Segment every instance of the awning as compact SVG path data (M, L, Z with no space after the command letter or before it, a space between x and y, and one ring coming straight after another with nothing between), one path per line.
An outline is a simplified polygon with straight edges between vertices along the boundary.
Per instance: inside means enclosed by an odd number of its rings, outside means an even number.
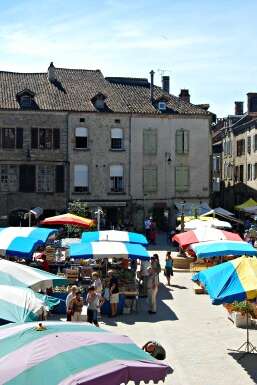
M180 216L183 209L184 215L189 216L193 216L196 214L199 216L211 210L209 206L208 202L203 202L199 203L195 202L187 202L183 203L180 201L176 201L178 202L174 202L176 209L177 207L178 212L178 216Z
M244 255L257 256L257 250L250 244L246 242L228 241L211 241L209 242L198 243L191 245L192 250L194 251L198 258L210 258L218 256L226 256L230 255L239 256Z
M82 234L82 242L103 241L104 241L127 242L146 245L148 244L146 237L142 234L131 232L112 230L104 230L106 231L102 231L84 232Z
M241 210L245 210L243 209L249 208L255 206L257 206L257 202L253 199L251 198L249 199L243 203L239 205L237 205L236 204L235 209L240 211Z
M124 207L128 204L126 202L122 201L98 201L87 201L88 208L89 207Z

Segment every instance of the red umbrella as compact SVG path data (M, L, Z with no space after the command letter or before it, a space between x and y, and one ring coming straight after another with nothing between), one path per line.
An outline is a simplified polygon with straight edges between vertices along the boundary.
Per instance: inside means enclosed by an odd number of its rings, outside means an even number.
M204 242L211 241L223 240L238 241L242 241L241 237L238 234L210 227L202 227L195 230L190 231L174 235L172 239L172 240L177 242L180 246L180 247L185 248L191 244L194 243Z
M47 218L40 222L40 224L47 225L74 225L85 228L90 228L90 227L95 225L95 220L84 218L73 214L67 213L69 214L65 214Z

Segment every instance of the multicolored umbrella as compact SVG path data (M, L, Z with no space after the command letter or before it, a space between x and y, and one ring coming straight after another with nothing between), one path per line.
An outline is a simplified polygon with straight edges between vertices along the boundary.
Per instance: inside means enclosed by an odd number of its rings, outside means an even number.
M257 250L250 244L246 242L232 241L209 241L211 242L206 242L194 244L189 247L194 251L198 258L209 258L219 256L226 256L231 255L235 256L248 255L252 256L257 255Z
M22 287L28 287L32 289L37 291L41 289L44 290L51 287L64 285L69 283L65 278L46 272L42 270L31 267L18 263L9 261L4 259L0 259L0 284L5 285L15 286Z
M232 227L230 223L225 221L221 221L215 218L212 218L204 217L201 219L194 219L189 221L184 224L184 230L192 230L197 229L203 227L225 228L232 228ZM180 225L176 228L179 230L181 230L181 225Z
M59 304L60 300L55 298L40 294L36 293L32 290L28 288L12 286L4 285L0 284L0 319L7 321L19 323L33 321L41 319L42 315L46 311Z
M195 281L200 281L207 290L212 300L212 304L232 303L230 302L238 301L251 300L257 297L257 257L249 257L243 256L243 257L235 259L207 269L195 274L192 279Z
M75 225L84 228L89 228L95 225L95 220L85 218L69 213L65 214L52 217L47 218L41 221L40 224L47 225Z
M239 205L237 205L236 204L235 209L240 211L246 209L250 208L251 207L257 206L257 202L254 199L250 198L248 200L243 203Z
M43 385L47 384L56 385L118 385L132 381L136 383L143 381L148 382L152 380L156 383L164 379L169 371L169 367L165 364L159 362L135 345L131 339L126 336L117 335L91 325L75 323L44 322L45 329L38 331L35 323L29 323L0 328L0 383L8 385L27 385L32 384Z
M191 244L202 242L212 241L225 240L238 241L242 241L241 237L238 234L218 229L210 227L201 227L197 229L174 235L172 239L172 240L177 242L180 246L180 247L185 248L187 247Z
M138 259L149 260L150 256L149 252L145 248L145 247L139 244L135 244L118 242L98 241L100 242L84 242L72 244L70 246L69 254L71 258L81 258L90 259L114 257L121 258L127 258Z
M0 229L0 255L5 256L14 256L24 258L31 258L33 254L37 247L44 245L48 238L55 234L57 230L53 229L42 228L32 227L10 227L6 228Z
M131 232L112 230L103 230L105 231L83 232L82 235L82 242L103 241L112 241L136 243L138 244L147 245L148 243L146 237L142 234Z

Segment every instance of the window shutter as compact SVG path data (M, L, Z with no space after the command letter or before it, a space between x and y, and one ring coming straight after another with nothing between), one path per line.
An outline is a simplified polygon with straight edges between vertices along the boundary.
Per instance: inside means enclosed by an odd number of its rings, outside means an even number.
M143 133L143 150L144 154L151 155L156 155L157 151L157 133L156 129L145 129Z
M20 166L19 179L19 191L22 192L35 192L35 186L36 182L35 175L35 166L33 165L22 165Z
M183 130L177 130L176 133L176 153L178 154L182 154L183 152Z
M189 188L189 168L186 166L180 166L175 168L175 173L176 191L187 191Z
M56 166L55 175L55 189L56 193L63 193L64 191L64 177L65 175L64 170L64 166L62 165L58 165Z
M31 127L31 148L33 149L37 149L38 147L38 128L33 127L32 129Z
M156 192L157 190L157 168L155 167L145 167L143 170L143 187L145 192Z
M23 128L16 128L16 148L19 149L23 148Z
M57 129L54 129L53 132L53 149L59 149L60 147L60 131L57 127Z
M183 132L184 139L183 137L184 140L183 143L184 141L183 146L183 151L184 153L188 153L189 151L189 131L185 130Z

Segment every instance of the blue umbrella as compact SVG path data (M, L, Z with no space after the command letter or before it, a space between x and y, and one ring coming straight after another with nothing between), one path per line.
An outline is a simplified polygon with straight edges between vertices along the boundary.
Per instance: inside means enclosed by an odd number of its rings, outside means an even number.
M142 234L131 232L112 230L106 230L102 231L82 232L82 242L103 241L112 241L123 242L136 243L144 245L148 244L146 237Z
M83 242L70 245L70 251L69 253L71 258L83 258L87 259L94 258L106 258L110 257L127 258L138 259L149 260L150 256L149 252L140 244L136 244L117 242L100 241L98 242L89 242L87 243Z
M198 258L209 258L219 256L235 255L234 256L248 255L252 256L257 255L257 250L250 244L246 242L232 241L228 241L224 240L222 241L216 241L204 242L196 244L191 245L192 250L194 251Z

